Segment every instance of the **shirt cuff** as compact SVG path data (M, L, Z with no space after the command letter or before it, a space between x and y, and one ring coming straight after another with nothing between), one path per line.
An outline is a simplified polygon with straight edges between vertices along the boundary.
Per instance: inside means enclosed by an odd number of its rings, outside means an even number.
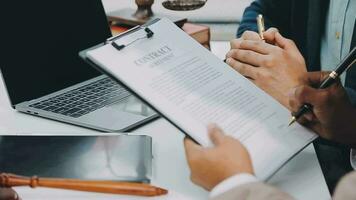
M250 174L245 173L243 174L237 174L226 179L213 188L211 192L210 193L210 198L214 198L236 187L242 185L249 183L256 182L258 182L258 179L254 176Z

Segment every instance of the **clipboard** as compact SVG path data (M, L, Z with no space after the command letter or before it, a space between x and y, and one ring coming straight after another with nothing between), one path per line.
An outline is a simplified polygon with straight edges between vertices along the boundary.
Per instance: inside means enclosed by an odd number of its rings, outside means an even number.
M144 24L136 26L116 36L111 37L102 43L99 44L87 49L80 51L79 54L80 58L81 58L92 67L111 78L113 80L122 87L124 88L137 98L147 105L157 113L163 118L169 122L179 130L187 137L198 144L200 144L196 140L187 133L180 127L151 104L139 95L133 90L129 87L124 84L115 76L98 65L88 58L87 52L104 46L108 44L111 44L119 51L129 46L135 42L139 40L146 39L154 37L154 32L149 29L149 26L158 22L162 19L157 18ZM137 38L130 43L117 45L115 42L117 40L134 33L138 31L145 31L147 36L143 37Z
M285 119L290 116L290 112L271 97L240 74L235 71L192 38L178 28L170 21L166 19L161 19L132 29L80 53L81 57L92 66L110 77L144 102L179 130L197 143L207 147L213 145L205 127L209 123L216 123L228 133L239 138L250 152L251 159L256 166L255 171L257 177L267 180L293 157L315 139L316 135L309 130L298 125L292 130L287 130L287 122L283 124ZM260 139L262 137L274 144L262 149ZM266 152L278 155L278 158L264 156ZM290 134L286 138L285 130L296 134ZM137 41L137 45L129 46ZM292 139L294 143L289 143ZM180 76L184 73L188 74ZM190 86L194 84L194 88Z
M155 20L150 21L143 25L139 25L132 28L118 35L111 37L107 39L103 43L99 44L87 49L83 50L79 52L79 56L85 61L92 65L94 65L93 67L97 68L96 64L90 61L86 55L87 52L91 50L99 48L107 44L111 43L115 45L117 43L112 43L115 41L129 35L138 31L143 30L149 31L146 36L149 37L151 37L155 34L151 31L150 31L149 26L161 20L159 18L153 19ZM123 48L127 46L127 43L125 46L124 43L122 47L117 46L115 47L119 49L117 50L122 50L119 48ZM143 38L137 38L140 39L145 39Z

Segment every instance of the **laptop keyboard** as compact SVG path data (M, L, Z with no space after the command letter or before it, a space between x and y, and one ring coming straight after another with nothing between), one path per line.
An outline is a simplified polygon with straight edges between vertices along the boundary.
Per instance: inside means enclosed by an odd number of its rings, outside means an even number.
M107 77L76 89L69 91L65 93L31 105L29 106L31 107L63 115L72 117L77 118L113 103L123 99L131 95L129 92Z

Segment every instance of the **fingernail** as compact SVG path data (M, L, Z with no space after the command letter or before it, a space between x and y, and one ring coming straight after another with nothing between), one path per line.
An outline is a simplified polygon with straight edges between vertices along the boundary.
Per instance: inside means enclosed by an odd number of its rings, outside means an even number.
M231 57L232 53L230 50L226 55L226 57Z

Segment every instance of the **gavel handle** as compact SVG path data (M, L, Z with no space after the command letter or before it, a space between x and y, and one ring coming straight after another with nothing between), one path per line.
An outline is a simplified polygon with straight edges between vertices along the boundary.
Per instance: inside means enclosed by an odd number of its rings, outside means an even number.
M0 186L5 187L28 186L33 188L40 187L54 188L63 189L83 191L92 192L107 193L116 194L131 195L144 196L156 196L166 194L169 192L164 189L152 186L148 184L138 183L123 182L105 181L88 181L72 179L65 179L39 178L35 176L30 178L26 177L9 174L0 174Z

